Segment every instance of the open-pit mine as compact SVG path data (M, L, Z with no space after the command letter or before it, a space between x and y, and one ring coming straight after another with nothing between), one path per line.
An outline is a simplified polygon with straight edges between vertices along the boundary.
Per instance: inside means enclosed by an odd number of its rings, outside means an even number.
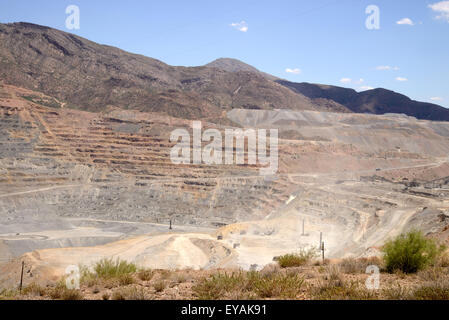
M281 255L321 247L324 259L379 256L386 240L413 229L444 242L449 238L449 110L437 105L415 101L401 94L381 88L363 91L326 85L290 82L262 72L238 60L222 58L198 67L171 66L158 60L96 43L73 34L30 23L0 24L0 288L17 288L23 270L23 285L58 281L69 266L90 266L105 258L126 260L141 268L162 269L230 269L259 270ZM211 129L223 138L227 129L267 133L267 156L270 161L250 161L249 143L222 142L221 159L206 164L200 154L186 154L188 161L173 161L171 154L178 141L172 132L192 132L199 123L203 133ZM242 154L243 163L226 157L226 145ZM271 131L277 135L276 155L271 147ZM203 150L209 142L202 140L198 149ZM262 174L270 164L271 174Z
M170 141L170 133L179 127L191 131L192 121L155 113L119 109L112 106L101 112L92 112L47 106L45 102L58 100L39 92L3 84L0 89L0 279L2 287L17 284L21 262L25 262L25 283L58 279L69 265L89 265L103 258L118 258L131 261L142 267L165 269L195 269L228 268L260 269L279 255L310 247L318 247L322 236L326 258L375 256L386 239L415 227L434 237L447 240L449 233L449 123L421 120L406 115L390 114L381 115L312 111L231 109L223 114L230 126L203 121L203 128L248 128L279 129L279 168L277 174L270 176L260 175L258 165L215 165L175 164L170 161L170 151L175 143Z

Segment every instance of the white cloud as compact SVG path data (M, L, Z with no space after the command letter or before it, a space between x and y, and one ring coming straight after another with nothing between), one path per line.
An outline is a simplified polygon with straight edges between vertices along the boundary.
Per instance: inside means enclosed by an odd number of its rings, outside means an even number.
M374 88L370 86L363 86L358 89L361 91L373 90Z
M288 73L296 74L296 75L301 73L302 72L301 69L297 68L292 69L288 68L284 71Z
M403 82L409 81L408 80L408 79L403 77L396 77L396 81Z
M409 18L404 18L396 22L399 25L408 25L412 26L414 25L413 21Z
M345 84L349 84L351 83L359 85L363 83L365 79L361 78L358 80L353 80L349 78L343 78L339 80L341 81L340 82Z
M399 67L396 66L394 67L386 65L384 66L380 66L376 67L376 70L384 71L395 70L395 71L399 70Z
M438 19L442 19L445 20L449 22L449 1L442 1L432 4L430 4L429 7L430 8L434 11L438 13L439 14L435 17Z
M444 99L440 97L433 97L431 98L430 99L430 100L435 101L443 101Z
M242 21L238 23L233 23L229 26L231 26L236 29L242 32L247 32L248 30L248 26L246 22L244 21Z

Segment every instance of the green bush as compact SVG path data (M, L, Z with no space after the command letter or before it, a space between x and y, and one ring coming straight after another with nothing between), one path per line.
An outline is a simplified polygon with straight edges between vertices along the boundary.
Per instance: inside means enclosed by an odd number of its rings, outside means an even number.
M414 273L425 268L430 265L434 264L444 249L443 247L438 245L435 240L428 239L419 231L414 230L406 234L401 234L393 240L389 240L383 247L385 266L387 271L391 273L399 270L405 273Z
M310 249L308 250L302 249L299 253L287 254L276 258L279 264L282 268L297 267L305 265L311 261L312 259L316 257L316 253L314 249Z
M96 263L94 268L96 275L101 278L106 279L114 278L122 276L127 274L136 273L137 269L136 265L132 263L128 263L127 261L116 259L118 260L108 259L103 259Z

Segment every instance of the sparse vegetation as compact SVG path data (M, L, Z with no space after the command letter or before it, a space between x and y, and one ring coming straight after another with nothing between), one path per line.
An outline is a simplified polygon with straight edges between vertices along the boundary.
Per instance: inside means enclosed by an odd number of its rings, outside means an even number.
M154 284L154 288L156 292L162 292L166 287L166 282L164 280L160 280L158 281Z
M57 300L80 300L84 299L82 294L79 290L73 289L68 289L62 281L52 288L48 288L46 291L47 295L52 299Z
M144 288L132 286L134 287L128 287L119 289L114 292L112 296L112 300L145 300L145 294L143 289ZM103 299L106 300L108 299Z
M430 285L425 285L421 286L413 291L411 295L410 299L417 300L449 300L449 287L448 283L434 283Z
M154 271L146 269L144 270L139 271L138 276L139 279L143 281L149 281L153 278L154 274Z
M44 296L46 293L46 289L42 287L38 284L33 282L33 283L27 286L22 290L22 294L26 295L39 296Z
M442 252L444 248L438 245L435 240L424 237L422 233L418 231L412 231L408 233L399 235L397 238L386 242L383 249L386 270L391 273L399 270L405 273L415 273L430 265L435 264Z
M133 272L135 265L123 261L115 260L101 261L93 266L92 271L85 267L81 267L81 290L66 289L64 277L55 286L43 287L36 283L32 283L24 287L21 294L15 290L0 292L0 299L41 299L74 300L87 299L122 300L164 299L169 298L213 300L222 299L244 300L257 299L308 299L331 300L368 300L372 299L409 300L449 299L449 269L438 264L424 269L415 274L406 273L400 270L381 278L381 288L374 290L366 289L365 282L368 275L364 272L367 265L379 265L379 258L364 258L362 259L350 259L318 266L312 264L283 268L277 263L268 264L260 271L208 271L162 270L138 270ZM101 277L95 272L100 272Z
M277 260L279 264L282 268L297 267L305 265L312 261L312 259L316 257L316 250L315 250L311 248L309 249L301 249L300 252L296 253L289 254L283 255L277 258Z
M366 272L366 268L371 265L375 265L381 268L383 264L381 259L376 257L371 257L369 258L346 258L342 260L339 264L339 266L342 272L346 274L357 274L364 273Z
M230 273L218 273L213 275L209 278L205 278L193 288L194 293L198 299L207 300L211 300L227 298L239 299L262 298L286 298L293 299L299 294L304 282L304 278L297 274L284 272L275 273L264 276L259 272L254 271L250 272L239 271Z
M336 281L332 280L322 281L318 286L312 287L311 292L314 299L325 300L371 300L377 298L376 293L371 290L366 289L363 283L355 281L344 281L340 279Z
M124 275L135 273L137 269L136 265L123 260L117 259L116 260L110 259L103 259L96 263L94 267L95 274L99 277L104 279L117 278Z

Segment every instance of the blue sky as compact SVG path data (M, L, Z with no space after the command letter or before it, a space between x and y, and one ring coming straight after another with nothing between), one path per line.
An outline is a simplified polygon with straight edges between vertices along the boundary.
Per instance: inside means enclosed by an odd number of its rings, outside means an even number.
M45 25L77 34L93 41L114 46L161 60L169 64L192 66L205 64L219 57L230 57L239 59L273 75L297 82L310 82L337 85L362 90L372 87L382 87L402 93L418 100L437 103L449 108L449 1L426 0L279 0L275 1L257 0L220 1L212 0L147 1L59 0L50 1L0 0L0 23L23 21ZM80 8L80 30L66 30L66 6L73 4ZM369 15L364 11L368 5L377 5L380 15L380 29L370 30L366 28L365 22Z

